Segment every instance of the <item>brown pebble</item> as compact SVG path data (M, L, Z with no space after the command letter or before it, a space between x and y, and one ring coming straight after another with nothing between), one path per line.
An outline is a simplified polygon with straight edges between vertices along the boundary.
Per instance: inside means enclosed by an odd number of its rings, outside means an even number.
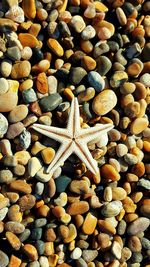
M13 249L18 250L20 249L21 245L20 239L14 234L12 232L8 232L7 230L6 235L6 237L8 241L12 247Z
M120 180L120 176L119 174L113 166L109 164L106 164L102 166L101 171L102 176L106 179L109 180L109 179L113 181L117 181Z
M142 248L142 246L140 240L137 236L133 236L131 237L130 237L128 241L128 245L129 249L133 252L140 252Z
M26 194L30 194L32 190L31 189L30 185L25 182L26 181L20 180L15 180L17 181L13 181L10 185L10 190L18 191L18 192Z
M88 202L84 201L80 201L80 202L70 204L67 209L68 210L66 210L68 214L73 215L83 214L87 212L89 210L89 206Z
M33 245L29 244L25 244L23 248L23 251L28 257L31 261L35 261L38 260L38 253L36 249Z
M25 195L20 198L19 197L19 202L18 202L20 207L20 211L23 212L27 210L29 210L34 207L35 203L35 199L36 200L34 196L30 194L29 195Z
M18 79L27 78L29 76L31 69L31 65L29 61L24 60L24 61L19 62L14 64L12 68L11 75L11 76L14 80Z

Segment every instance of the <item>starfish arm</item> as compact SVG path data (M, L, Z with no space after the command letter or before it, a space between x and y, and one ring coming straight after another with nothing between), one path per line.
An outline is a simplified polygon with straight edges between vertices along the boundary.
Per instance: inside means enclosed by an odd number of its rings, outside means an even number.
M79 133L80 129L80 119L79 106L77 98L75 98L72 100L70 112L68 120L67 128L69 133L71 134L72 138L75 137L76 133Z
M80 138L82 141L83 139L85 143L87 143L93 140L102 138L102 134L103 135L110 131L114 126L111 124L100 124L96 126L91 128L83 129L81 130L81 134L77 137Z
M92 173L97 174L99 171L97 164L97 163L93 158L87 146L88 145L81 141L77 141L75 147L75 151L74 151L76 155L80 158L80 160L84 162L87 167Z
M68 133L67 133L66 129L59 128L51 126L37 124L33 124L32 128L38 132L50 138L54 139L59 142L61 143L65 137L66 140L67 139L69 139Z
M55 157L49 166L46 172L49 173L53 174L56 169L64 164L65 160L71 155L73 151L72 147L72 143L70 142L66 142L62 144L59 148L55 156Z

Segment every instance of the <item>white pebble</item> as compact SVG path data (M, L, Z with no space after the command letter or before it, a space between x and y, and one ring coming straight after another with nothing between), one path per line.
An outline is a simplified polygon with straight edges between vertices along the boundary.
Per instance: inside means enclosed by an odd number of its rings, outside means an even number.
M32 56L32 49L30 47L26 46L26 48L25 46L21 52L21 58L25 60L29 60Z
M49 76L47 80L48 80L48 84L49 94L53 94L57 92L58 81L57 80L54 76Z
M100 140L95 144L100 148L106 146L107 146L108 142L108 137L107 133L105 134L102 135L104 136L101 136Z
M9 86L8 81L4 78L0 78L0 95L3 94L4 94L9 90Z
M41 256L39 259L40 266L43 267L49 267L49 265L48 258L44 256Z
M147 87L149 87L150 85L150 74L148 73L143 74L140 78L140 82L146 86Z
M75 260L80 258L82 254L82 250L78 247L76 247L72 252L70 256L71 258Z

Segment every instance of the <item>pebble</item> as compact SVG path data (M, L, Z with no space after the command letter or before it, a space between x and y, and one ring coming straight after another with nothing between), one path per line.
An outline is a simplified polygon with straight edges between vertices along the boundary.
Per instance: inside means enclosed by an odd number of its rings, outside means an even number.
M119 242L115 241L114 241L112 245L111 250L112 254L116 257L114 258L121 259L121 250L122 250L120 245Z
M78 85L86 75L87 73L83 68L79 67L74 67L76 68L71 68L69 76L70 82L74 84L74 85Z
M102 215L108 218L110 217L117 216L120 212L122 209L122 205L121 201L117 200L115 201L113 201L103 206L101 211Z
M26 181L20 180L15 180L17 181L12 181L10 185L10 189L13 190L26 194L30 194L31 193L31 189L30 185L25 182Z
M48 88L49 94L53 94L57 93L57 89L58 83L57 78L56 80L55 76L50 76L47 78L48 84Z
M116 106L117 102L117 98L115 94L112 90L107 90L107 89L103 91L96 96L93 101L92 106L93 111L98 115L104 115L108 113L110 111Z
M82 250L78 247L76 247L72 252L70 256L73 260L76 260L80 258L82 254Z
M35 199L36 200L34 196L30 194L29 195L25 195L19 198L19 202L17 203L19 203L20 211L23 212L27 210L29 210L34 207L35 203Z
M7 221L5 225L5 229L6 231L10 231L12 233L16 234L20 234L20 233L24 232L25 228L23 224L19 223L20 222Z
M127 194L125 190L121 187L115 187L113 188L112 189L112 199L115 200L122 200L126 198Z
M96 250L92 250L86 249L88 250L83 250L82 252L82 256L86 263L87 262L88 263L93 261L98 255L98 251Z
M5 254L1 249L0 251L0 266L3 267L7 267L9 263L9 259L7 255L8 254Z
M89 209L89 204L85 201L81 201L79 202L75 203L77 202L70 204L67 208L67 213L70 215L75 215L82 214L86 213Z
M4 59L3 59L0 65L0 71L2 75L4 78L2 79L9 77L10 74L12 69L12 62L10 60Z
M104 89L105 85L105 84L104 80L98 72L94 71L90 71L87 76L88 81L90 85L91 86L98 92L100 92Z
M6 93L9 89L9 86L8 81L4 78L0 78L0 95L2 95Z
M26 104L28 104L36 101L37 100L37 96L34 90L35 89L30 88L32 89L25 90L22 92L22 96Z
M144 217L140 217L134 221L128 226L127 231L128 235L136 235L141 232L143 232L148 228L150 223L148 218Z
M29 159L28 164L28 172L31 177L34 177L35 175L42 167L41 163L39 159L35 157L33 157Z
M1 170L0 173L0 183L4 183L9 184L11 181L12 183L13 177L13 175L11 171L9 170Z
M20 63L15 63L12 67L11 75L12 79L15 79L13 80L18 79L27 78L29 76L31 69L31 65L29 61L23 60L25 61L21 61Z
M144 237L141 239L142 247L144 247L144 249L148 249L149 251L150 247L150 240Z
M130 130L132 134L136 135L140 133L146 129L148 125L148 120L145 118L138 118L134 120L131 125Z
M120 175L119 174L112 165L108 164L106 164L102 166L101 171L102 175L105 179L109 179L113 181L118 181L120 179Z
M33 245L29 244L25 244L23 248L23 251L31 261L35 261L38 260L38 254L36 249Z
M83 230L84 234L91 235L94 231L96 227L97 223L97 218L90 213L88 213L85 218L82 228L82 232Z
M21 58L21 53L19 48L17 47L19 46L15 46L13 47L9 47L7 50L7 54L8 58L12 59L10 60L19 61Z
M82 39L85 40L89 40L95 37L96 33L95 29L90 25L89 25L85 27L81 34Z
M0 138L4 138L3 137L7 131L8 127L8 122L6 118L3 114L0 113Z
M24 17L24 12L22 8L16 5L12 6L5 14L5 17L10 19L18 23L20 23L24 22L25 18Z
M65 192L65 191L67 187L70 183L71 182L71 178L68 177L64 175L63 176L59 176L55 181L56 185L56 189L57 193L60 193Z
M71 25L75 31L75 32L80 33L85 29L86 25L82 17L78 15L75 15L71 20Z
M9 113L8 118L9 122L14 123L22 121L24 119L25 119L28 114L28 109L26 105L24 105L22 104L17 106Z
M13 139L17 136L21 134L24 129L24 125L20 122L15 122L17 123L12 124L8 127L7 136L8 139Z
M52 50L52 52L58 56L58 57L62 57L64 53L64 52L63 48L56 39L49 38L47 42L48 47Z
M16 81L11 80L7 80L9 84L9 90L4 94L0 95L0 112L9 112L14 109L15 105L16 106L18 102L18 93L19 83Z
M149 190L150 190L150 181L146 179L142 178L138 181L137 185Z
M8 208L6 206L4 209L3 207L0 211L0 221L4 221L2 220L6 217L8 210Z
M122 71L117 71L111 76L110 80L110 84L113 88L117 88L121 86L126 82L128 81L128 76L126 72Z
M53 110L62 103L62 97L57 93L53 94L52 94L41 99L39 102L41 109L45 112L51 111Z
M116 147L116 152L118 157L122 157L126 155L128 151L128 149L126 145L122 144L118 144Z

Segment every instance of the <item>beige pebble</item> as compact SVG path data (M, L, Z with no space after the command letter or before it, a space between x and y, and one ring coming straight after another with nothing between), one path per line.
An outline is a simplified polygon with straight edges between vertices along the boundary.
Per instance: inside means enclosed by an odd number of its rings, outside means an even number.
M131 125L130 130L132 134L136 134L135 135L140 133L147 128L148 124L148 120L145 118L138 118L134 120Z
M115 94L112 90L107 90L109 89L105 90L98 94L94 99L93 104L92 102L92 107L94 111L97 115L104 115L106 114L116 106L117 102L117 98Z

